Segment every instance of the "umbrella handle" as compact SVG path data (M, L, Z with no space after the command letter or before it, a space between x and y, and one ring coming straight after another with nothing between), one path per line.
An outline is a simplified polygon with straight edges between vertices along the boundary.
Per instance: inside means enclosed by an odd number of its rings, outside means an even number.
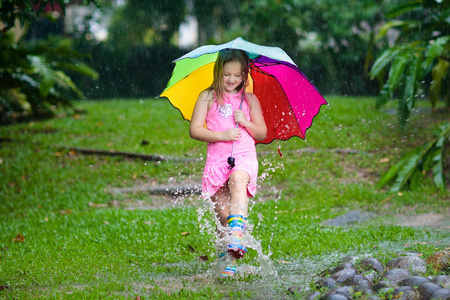
M229 164L228 169L230 170L234 168L235 164L235 158L233 156L235 144L235 141L233 141L232 149L230 157L228 157L227 163ZM242 109L244 94L245 91L243 89L242 93L240 105L239 110L241 110ZM240 123L236 123L236 128L238 128L239 124Z

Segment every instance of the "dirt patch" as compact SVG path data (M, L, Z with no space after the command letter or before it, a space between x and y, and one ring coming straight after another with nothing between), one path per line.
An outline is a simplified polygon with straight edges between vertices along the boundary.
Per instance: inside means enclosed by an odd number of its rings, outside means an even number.
M197 205L202 203L201 188L201 180L188 179L188 180L176 182L170 182L166 184L158 184L154 181L148 182L137 182L134 186L121 188L110 187L106 190L116 198L111 202L113 206L118 206L128 210L151 210L164 209L189 205ZM254 201L261 202L270 200L279 199L282 187L266 186L261 186L258 191L258 197Z
M354 210L347 212L347 213L331 219L322 222L322 224L330 226L345 226L352 225L364 222L372 219L376 217L375 213L358 210Z
M421 214L409 215L393 215L396 220L395 223L400 226L417 227L428 227L445 228L450 229L450 222L449 211L441 213L433 213L435 212Z

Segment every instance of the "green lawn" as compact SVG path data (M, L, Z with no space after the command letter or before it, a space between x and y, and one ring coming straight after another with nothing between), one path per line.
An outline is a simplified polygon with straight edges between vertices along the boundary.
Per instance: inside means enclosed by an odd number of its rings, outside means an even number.
M269 145L257 145L260 156L260 193L251 203L250 218L255 227L252 235L261 242L264 255L270 256L269 267L277 272L277 276L259 276L255 270L260 264L257 252L251 249L243 263L245 267L244 278L223 282L205 277L214 260L213 226L211 214L197 196L174 200L141 192L126 194L112 194L111 188L200 183L207 145L190 139L188 133L189 124L165 99L119 100L76 102L81 113L44 121L0 127L0 298L11 299L39 298L78 299L133 299L140 295L141 299L190 298L261 297L292 298L285 292L290 286L313 283L318 273L348 254L371 254L384 262L400 251L419 251L425 257L450 245L450 232L444 229L402 227L394 224L391 218L396 214L437 213L448 212L450 207L449 192L438 193L428 178L419 186L395 195L375 187L378 177L410 148L426 141L434 130L448 118L448 114L432 114L427 110L428 102L419 102L420 112L413 113L409 125L403 131L398 128L393 102L385 110L375 110L373 98L326 97L330 105L324 106L307 133L307 141L296 138L280 143L283 157L279 157L275 142ZM125 159L119 156L85 155L69 150L70 147L123 151L186 158L196 158L200 160L157 162ZM356 208L377 213L378 218L356 226L344 227L323 226L321 222ZM208 261L201 261L198 257L207 255Z

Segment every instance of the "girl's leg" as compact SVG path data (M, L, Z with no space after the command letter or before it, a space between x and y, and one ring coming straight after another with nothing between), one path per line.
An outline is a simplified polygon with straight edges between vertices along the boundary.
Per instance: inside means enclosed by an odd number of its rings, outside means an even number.
M220 277L231 277L235 275L236 269L236 260L227 254L226 245L226 237L229 232L227 217L229 216L230 212L230 204L231 198L229 189L227 184L218 190L212 198L214 205L214 210L217 217L219 219L220 225L217 229L217 233L220 240L219 242L224 244L222 246L219 244L219 249L218 255L219 263L223 268L221 272Z
M230 213L230 203L231 199L230 192L228 186L229 185L224 185L224 186L220 188L212 198L213 204L214 202L214 207L215 213L218 218L221 225L223 227L222 230L218 227L218 233L220 238L223 238L224 236L223 228L226 228L228 226L227 219Z
M227 217L230 215L242 215L246 218L248 211L248 204L247 185L249 181L249 176L247 172L243 171L236 171L231 174L227 184L220 188L212 198L214 205L214 209L216 214L219 219L221 225L226 227L228 223L227 222Z
M247 218L248 210L248 203L247 186L250 178L247 172L243 171L236 171L231 174L228 183L228 185L231 197L230 207L229 211L229 215L241 215Z

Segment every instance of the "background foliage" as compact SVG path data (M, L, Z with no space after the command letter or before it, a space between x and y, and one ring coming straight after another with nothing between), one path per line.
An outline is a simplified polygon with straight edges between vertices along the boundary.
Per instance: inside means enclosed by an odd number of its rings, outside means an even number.
M59 10L64 10L65 1L2 1L0 8L3 25L0 41L0 124L7 124L23 118L53 116L53 112L57 106L70 107L69 97L81 98L83 93L66 73L71 72L76 73L96 79L99 75L81 60L81 55L72 48L72 40L59 37L50 37L45 40L22 41L28 29L29 22L47 13L45 10L48 5L52 7L58 6ZM15 23L16 19L20 22L20 26ZM17 30L11 30L15 24Z
M128 1L126 5L116 10L110 24L110 35L107 41L99 45L94 41L92 45L86 49L108 59L102 62L100 69L121 70L112 77L105 73L107 80L96 82L84 81L83 88L89 97L100 98L109 97L112 90L120 93L115 96L125 97L156 96L164 89L166 81L160 78L168 78L173 68L172 61L191 49L177 49L177 28L187 15L195 16L198 23L198 45L222 43L240 36L249 41L283 48L293 59L304 73L324 94L375 95L378 91L378 84L369 78L367 71L366 54L376 55L382 45L372 43L376 28L383 22L383 11L391 7L397 1L387 1L380 3L372 0L341 2L329 0L313 1L279 0L261 1L241 1L229 0L225 1L172 1L170 7L160 4L160 0L142 2ZM134 75L147 72L146 85L141 84L141 77ZM132 88L122 92L120 86L129 84ZM138 58L139 64L133 63Z
M448 17L450 13L450 3L446 1L423 1L411 0L396 6L387 12L386 16L393 19L388 22L379 30L376 40L388 37L394 28L397 34L396 38L392 39L393 46L388 48L378 57L373 65L370 73L372 78L377 78L382 89L377 105L382 107L389 99L398 98L398 115L400 124L405 125L411 111L415 106L415 99L425 94L426 89L429 89L429 98L433 108L441 98L445 101L447 108L450 108L450 78L449 74L450 58L450 22Z

